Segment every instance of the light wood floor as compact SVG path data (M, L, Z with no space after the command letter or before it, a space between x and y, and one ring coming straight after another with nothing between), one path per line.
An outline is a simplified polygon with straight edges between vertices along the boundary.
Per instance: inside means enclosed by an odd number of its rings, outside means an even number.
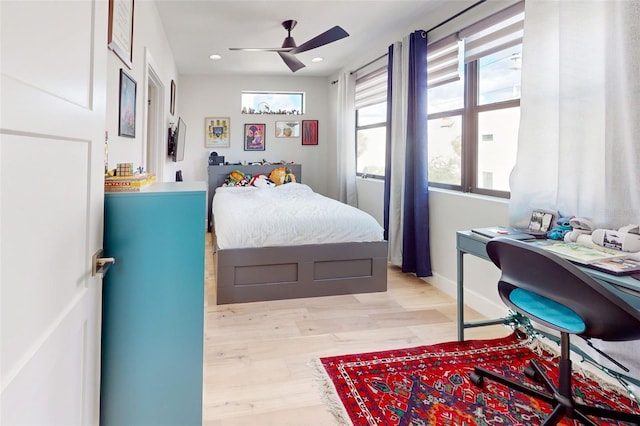
M310 360L325 356L375 351L437 343L456 340L456 301L423 281L394 267L388 269L388 292L216 306L214 261L211 249L211 234L207 234L205 288L205 328L203 424L208 426L227 425L321 426L337 424L323 403L313 370L308 364ZM507 335L511 331L501 326L466 329L465 338L493 338ZM482 318L476 312L469 310L464 313L470 320Z

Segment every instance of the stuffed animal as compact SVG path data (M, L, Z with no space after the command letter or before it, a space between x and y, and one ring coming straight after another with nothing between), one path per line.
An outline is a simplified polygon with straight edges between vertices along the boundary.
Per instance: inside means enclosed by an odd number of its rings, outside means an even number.
M280 185L284 183L284 179L286 174L286 168L284 167L280 167L272 170L269 176L269 179L275 183L276 185Z
M566 233L564 237L564 242L576 242L581 235L590 235L596 229L594 223L590 219L586 218L572 217L569 222L572 227L572 230Z
M273 169L268 177L277 185L279 185L292 182L296 182L296 178L294 174L293 174L291 170L285 167L278 167L280 168Z
M286 169L286 175L285 173L284 183L287 183L296 182L296 177L290 169Z
M225 186L244 186L248 185L248 182L245 177L244 173L238 170L235 170L229 174L225 180L224 185Z
M569 220L573 218L573 216L569 217L561 217L556 221L556 226L550 230L547 234L547 239L558 240L564 240L566 234L572 231L572 227Z
M259 174L252 177L249 183L252 187L253 186L260 188L267 188L274 187L276 186L274 182L265 175L261 174Z

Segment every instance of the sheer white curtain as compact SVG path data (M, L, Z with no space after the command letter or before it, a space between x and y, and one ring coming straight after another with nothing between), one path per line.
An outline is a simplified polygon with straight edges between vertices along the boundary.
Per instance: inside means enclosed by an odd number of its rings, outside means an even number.
M633 0L607 1L588 0L580 1L526 1L522 65L521 119L517 161L511 177L510 219L513 224L525 226L532 208L541 207L559 210L563 215L590 216L598 227L613 229L640 221L640 2ZM601 343L601 348L631 369L631 376L640 374L640 365L637 354L640 349L640 342L616 343Z
M640 80L640 2L633 0L607 1L590 0L576 1L547 0L526 2L522 65L521 121L516 165L511 176L510 220L513 225L526 225L532 208L541 207L559 211L564 215L573 215L591 218L599 228L617 228L630 223L640 223Z
M347 72L342 72L338 78L337 112L336 123L337 135L336 133L337 147L337 168L338 200L352 206L357 207L355 136L355 109L354 105L355 91L355 76Z
M407 86L408 62L408 53L409 41L407 35L402 42L394 42L393 47L392 80L391 121L391 165L389 207L388 246L388 261L397 266L402 266L402 252L403 242L402 235L403 223L402 225L404 200L403 196L405 184L404 179L407 121L407 101L408 97Z

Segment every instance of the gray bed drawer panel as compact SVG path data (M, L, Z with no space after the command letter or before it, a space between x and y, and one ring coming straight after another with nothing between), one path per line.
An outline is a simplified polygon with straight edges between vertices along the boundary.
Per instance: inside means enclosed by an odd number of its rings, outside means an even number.
M326 280L340 278L370 277L373 273L373 264L372 259L356 259L352 260L323 261L314 263L313 280Z
M246 285L265 284L289 282L297 282L299 276L297 263L287 263L289 264L267 265L239 266L235 268L235 285Z
M245 249L228 249L218 251L216 255L217 285L217 304L236 303L336 295L387 291L387 242L375 243L350 243Z

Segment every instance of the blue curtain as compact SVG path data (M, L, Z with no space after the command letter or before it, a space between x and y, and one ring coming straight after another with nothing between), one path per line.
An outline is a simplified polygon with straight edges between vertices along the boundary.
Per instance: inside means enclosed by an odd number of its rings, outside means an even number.
M394 67L394 46L389 46L388 82L387 91L387 153L385 165L384 222L385 238L391 242L389 233L391 192L398 190L403 193L402 220L402 271L415 273L419 277L431 277L431 253L429 245L429 188L427 150L427 41L424 31L416 31L405 38L403 52L395 52L396 55L408 54L408 66L407 75L401 75L402 84L406 87L408 94L407 104L405 110L407 115L403 121L406 125L405 157L399 161L391 158L392 152L392 134L396 134L391 127L401 125L392 121L392 103L397 97L392 96L394 90L403 90L394 86L393 80ZM391 188L392 167L397 167L402 164L404 176L404 188Z
M427 46L426 33L422 31L415 31L410 36L408 80L407 131L407 138L405 164L405 193L403 227L403 255L402 268L403 272L414 272L419 277L432 276L430 254L428 174L427 136Z

